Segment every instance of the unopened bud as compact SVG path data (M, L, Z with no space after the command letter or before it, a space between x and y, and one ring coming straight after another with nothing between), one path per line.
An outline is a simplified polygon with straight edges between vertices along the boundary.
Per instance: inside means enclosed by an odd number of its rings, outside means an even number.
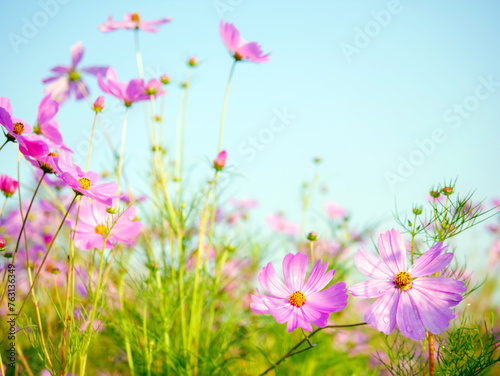
M413 212L415 215L419 215L422 214L422 207L415 207L414 209L413 207Z
M447 186L442 188L442 193L447 196L450 196L453 192L453 187L452 187Z
M316 157L315 159L314 157L314 162L318 164L322 162L322 159L318 157Z
M310 232L307 236L307 240L312 241L310 242L314 241L317 241L318 239L318 234L314 232Z
M105 210L110 214L114 214L118 213L119 209L118 211L118 208L117 208L110 207Z
M4 238L0 236L0 250L3 250L5 248L6 244L6 242Z
M226 163L227 155L226 151L221 151L218 155L216 159L214 161L213 166L217 171L221 171L224 167Z
M101 112L104 107L105 103L104 96L99 96L94 103L93 108L93 110L97 113Z
M168 75L167 74L163 74L160 78L160 81L165 85L170 83L170 79Z
M192 67L193 67L197 66L198 62L198 60L194 57L190 57L188 61L188 65Z
M431 190L429 194L430 194L430 196L434 198L438 198L440 196L440 192L438 191Z
M17 190L18 186L18 182L15 180L6 175L1 175L0 178L0 189L4 194L7 198L12 196Z

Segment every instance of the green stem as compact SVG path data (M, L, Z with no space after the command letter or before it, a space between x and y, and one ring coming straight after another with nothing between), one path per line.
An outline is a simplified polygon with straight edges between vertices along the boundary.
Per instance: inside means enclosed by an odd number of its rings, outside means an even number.
M4 143L4 145L3 143L1 147L0 148L0 152L2 150L5 145L9 142L9 139L7 139Z
M0 221L3 215L4 210L6 205L7 199L7 197L5 197L4 204L3 202L2 208L0 212Z
M226 90L223 107L221 120L218 147L217 154L219 154L221 150L222 142L222 138L224 126L225 117L227 106L229 93L233 75L236 65L237 61L235 60L231 68L230 73L228 79Z
M122 132L121 148L120 152L118 168L117 173L117 178L116 176L118 187L118 194L120 190L120 180L122 168L125 143L126 132L127 122L128 112L128 108L126 108L125 112L123 125Z
M93 135L96 122L97 116L98 116L98 112L96 112L94 118L92 128L90 141L89 148L88 156L86 166L86 173L88 170L89 164L91 152L93 139Z

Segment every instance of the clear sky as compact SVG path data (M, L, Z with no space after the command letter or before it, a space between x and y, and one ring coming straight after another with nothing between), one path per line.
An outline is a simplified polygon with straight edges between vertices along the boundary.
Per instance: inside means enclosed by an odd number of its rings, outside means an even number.
M226 194L256 198L261 204L258 213L260 217L271 211L284 210L292 221L300 221L300 186L305 179L312 180L314 157L322 157L321 178L329 187L328 193L317 197L316 207L321 208L325 200L337 201L353 212L362 224L384 219L390 225L395 200L402 209L424 200L429 187L446 179L458 178L459 190L476 189L479 198L499 196L500 78L500 4L495 2L447 1L289 1L236 0L198 1L110 1L43 0L1 3L0 48L0 96L10 97L16 116L35 122L38 103L43 97L42 78L47 77L51 66L70 63L69 47L81 39L85 46L85 54L80 66L113 65L122 81L137 77L132 31L120 31L102 35L96 27L110 15L120 20L127 11L138 11L145 20L173 16L173 22L162 27L159 34L140 33L141 46L147 78L168 73L173 78L166 97L167 144L173 146L176 113L181 92L179 85L187 76L186 59L194 54L201 62L195 72L189 95L186 142L187 166L192 174L209 177L206 161L214 159L226 80L232 62L219 37L218 24L221 17L237 26L245 39L259 42L265 52L271 52L271 62L263 64L238 64L231 89L223 145L239 176L227 189ZM149 157L142 104L131 108L126 147L125 168L133 186L144 190L143 171ZM76 149L86 150L93 115L83 103L70 100L61 107L58 119L67 144ZM122 118L122 109L106 96L108 106L102 117L111 125L113 142L119 144ZM106 142L96 143L90 169L100 171L111 166ZM0 172L14 175L17 156L11 145L0 153ZM93 99L101 93L94 78L87 77ZM24 37L23 44L12 42L15 37Z

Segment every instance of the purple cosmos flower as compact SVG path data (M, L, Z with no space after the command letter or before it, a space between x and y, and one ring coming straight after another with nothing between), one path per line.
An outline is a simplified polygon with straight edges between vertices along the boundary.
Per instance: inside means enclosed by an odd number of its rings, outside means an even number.
M18 186L18 182L10 177L4 174L3 174L1 175L0 176L0 191L2 191L6 197L11 197L17 190Z
M81 202L77 227L76 225L75 244L80 250L86 250L94 248L102 248L105 235L107 234L106 248L113 248L116 243L133 246L142 229L142 223L136 220L137 217L134 206L129 207L126 211L120 214L110 214L107 210L108 206L96 201L92 202L84 198ZM65 220L71 228L75 229L75 220L71 219ZM72 211L72 215L75 219L78 210L75 206Z
M221 19L219 33L226 47L232 54L236 61L247 60L258 63L261 63L269 61L269 54L263 55L260 45L255 42L248 42L241 38L238 30L232 23L225 23Z
M172 21L172 17L167 17L157 20L145 21L141 19L139 13L126 13L123 21L114 21L111 15L108 18L107 22L98 26L99 30L105 33L114 31L119 29L132 30L142 30L147 32L156 33L159 31L159 26Z
M71 188L77 193L98 201L108 206L111 206L114 198L119 198L115 194L118 188L115 182L96 184L100 178L99 174L91 171L85 173L75 164L73 162L71 155L67 152L61 152L58 162L59 168L58 176Z
M448 248L440 242L435 245L416 260L416 261L407 271L406 249L403 238L397 230L393 229L379 236L378 249L383 261L369 253L358 250L354 260L357 267L362 273L375 279L358 283L348 289L352 295L368 298L378 298L365 314L365 321L378 330L388 335L397 325L402 335L417 340L425 339L425 329L434 334L438 334L447 328L450 320L456 317L450 307L457 305L462 299L461 293L466 291L464 283L448 277L425 277L443 269L450 263L453 257L453 253L442 253Z
M320 291L329 284L335 272L333 269L327 272L328 262L323 263L319 259L304 284L308 261L308 256L299 252L295 255L291 254L286 255L283 261L283 272L286 284L284 284L275 271L272 262L263 268L258 278L259 282L263 289L273 295L262 294L256 289L258 296L251 295L252 300L251 307L252 311L258 314L271 314L278 323L287 323L287 331L291 332L298 327L308 331L312 331L311 322L319 327L324 327L327 323L328 318L332 312L338 312L346 308L348 296L345 282L339 282L322 291Z
M146 92L146 88L142 79L134 79L128 82L122 82L118 81L118 77L115 69L111 67L106 71L105 80L101 74L97 74L99 87L106 93L114 96L120 100L123 101L126 107L130 107L135 102L145 100L150 100L150 96Z
M98 67L98 66L83 68L77 71L77 66L83 57L84 51L83 43L79 41L70 48L72 59L71 66L56 66L50 70L55 73L55 76L43 79L42 83L50 83L45 90L46 93L50 93L53 98L62 103L74 92L77 100L83 99L89 92L87 87L81 78L81 72L83 72L94 75L94 76L100 73L104 75L108 67ZM84 92L80 89L79 85L84 88Z
M26 135L32 133L32 128L28 123L21 119L12 117L12 109L9 98L0 97L0 123L6 128L7 132L6 136L9 141L15 142L17 141L22 152L26 151L34 155L45 155L49 153L48 145L42 140L38 139L32 135Z
M37 120L37 125L34 130L36 134L43 135L47 139L49 147L53 149L63 149L68 151L72 151L64 144L62 136L59 131L59 126L55 118L59 108L59 103L48 95L43 98L39 105Z

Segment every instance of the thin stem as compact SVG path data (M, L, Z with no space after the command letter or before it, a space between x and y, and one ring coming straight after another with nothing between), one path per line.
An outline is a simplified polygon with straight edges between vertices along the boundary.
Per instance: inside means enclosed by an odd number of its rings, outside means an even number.
M127 122L128 112L128 108L126 108L125 112L123 125L122 132L121 148L120 152L118 168L117 173L117 177L118 193L120 190L120 179L122 168L123 158L125 143L126 132Z
M135 30L134 34L135 40L136 59L138 70L139 76L140 78L144 78L144 73L142 60L142 56L140 50L139 38L139 34L138 30Z
M314 261L314 241L310 241L310 251L311 261L314 266L315 259Z
M88 170L90 158L92 148L93 136L95 125L98 114L98 113L96 110L95 116L93 122L89 147L89 151L86 166L86 171L85 169L86 173Z
M303 328L300 328L304 336L310 347L313 347L314 346L311 342L309 338L305 332Z
M28 293L21 306L17 314L18 318L20 316L24 307L32 292L45 263L50 252L56 240L59 233L65 222L66 218L78 195L75 195L66 212L53 238L41 263L39 268L36 274L33 282ZM0 344L4 341L8 333L6 333Z
M411 245L411 262L412 266L414 262L414 253L415 235L416 235L415 232L417 219L417 215L415 215L413 226L412 236Z
M9 142L9 139L7 139L4 143L4 145L3 143L1 147L0 148L0 152L2 150L5 145Z
M33 203L38 191L38 190L45 175L45 172L43 172L42 176L39 181L36 188L31 200L25 216L23 220L22 225L17 241L15 250L12 259L12 264L15 264L16 257L18 250L21 238ZM3 303L7 289L7 284L5 284L4 289L1 300L0 301L0 308L3 304ZM20 195L20 191L19 189L19 193Z
M306 341L306 337L300 341L293 347L281 358L275 363L258 376L262 376L274 369L287 358L299 352L293 353L297 348ZM310 339L312 337L321 330L329 328L347 328L360 326L367 325L366 321L361 323L350 324L342 325L333 325L327 326L320 328L318 328L311 333L308 338Z
M434 352L433 339L433 335L430 331L428 334L428 340L429 344L428 348L429 354L429 376L434 376Z
M3 215L4 210L6 205L7 199L7 197L5 197L4 204L3 202L2 208L0 212L0 221Z
M230 73L228 79L225 96L224 101L222 114L221 121L219 138L217 154L221 151L222 142L222 138L224 126L225 115L227 107L229 92L232 79L235 68L237 61L235 60L231 68Z

